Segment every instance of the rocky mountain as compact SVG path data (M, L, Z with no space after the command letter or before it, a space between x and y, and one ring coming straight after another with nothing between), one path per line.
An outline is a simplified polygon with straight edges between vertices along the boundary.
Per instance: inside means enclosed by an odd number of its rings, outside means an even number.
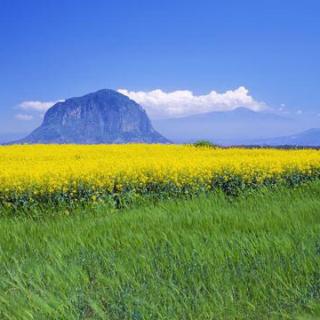
M71 98L56 104L47 111L44 117L43 123L27 137L16 142L29 144L42 143L55 143L64 144L68 143L81 144L127 143L139 142L148 143L168 143L169 141L156 131L153 127L144 109L137 103L125 96L113 90L105 89L81 97Z

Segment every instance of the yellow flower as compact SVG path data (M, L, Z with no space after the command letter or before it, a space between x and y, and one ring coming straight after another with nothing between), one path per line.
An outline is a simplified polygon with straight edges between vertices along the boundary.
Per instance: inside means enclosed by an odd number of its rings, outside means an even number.
M234 148L226 149L196 148L192 146L174 145L155 145L132 144L128 145L62 145L0 146L0 202L11 194L23 194L27 192L49 196L57 192L69 193L75 196L85 189L92 190L97 194L102 194L107 192L150 188L160 187L164 185L174 186L179 190L188 187L195 191L200 188L210 190L216 181L223 181L230 184L237 178L247 184L254 183L263 183L268 179L282 180L293 175L312 176L320 173L320 152L316 150L288 150L262 149L246 149ZM96 201L98 196L94 195L91 200Z

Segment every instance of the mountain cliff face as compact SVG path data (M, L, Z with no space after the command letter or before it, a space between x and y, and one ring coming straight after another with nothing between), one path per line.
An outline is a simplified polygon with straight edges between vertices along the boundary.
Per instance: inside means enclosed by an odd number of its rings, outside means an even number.
M68 99L66 101L57 103L46 112L42 125L25 138L17 142L20 143L61 143L90 144L139 142L148 143L168 143L169 141L153 129L150 121L146 113L141 106L127 97L113 90L105 89L80 97Z

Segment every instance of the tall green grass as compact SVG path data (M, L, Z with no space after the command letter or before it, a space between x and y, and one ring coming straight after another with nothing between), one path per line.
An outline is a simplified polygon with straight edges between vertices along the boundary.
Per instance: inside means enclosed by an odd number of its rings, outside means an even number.
M22 216L15 218L0 218L0 319L225 319L305 319L317 319L320 315L320 182L314 182L294 189L261 190L251 195L244 195L237 198L228 198L221 194L200 197L192 200L166 201L121 211L101 206L53 215L39 214L40 218L29 218Z

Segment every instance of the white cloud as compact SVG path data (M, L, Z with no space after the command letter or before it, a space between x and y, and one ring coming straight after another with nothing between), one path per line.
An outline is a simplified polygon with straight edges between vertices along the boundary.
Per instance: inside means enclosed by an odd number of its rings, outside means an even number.
M278 108L278 111L282 112L285 111L286 107L286 104L283 103L279 105L281 106Z
M16 113L15 118L22 121L29 121L33 120L33 116L28 114L17 114Z
M55 104L60 101L63 101L61 100L53 102L51 101L47 102L37 101L24 101L19 104L19 108L25 110L33 111L44 112L46 111Z
M143 106L151 118L177 117L201 113L216 111L230 111L239 107L244 107L256 111L260 111L267 108L267 104L255 100L249 93L248 89L242 86L237 89L219 93L215 91L212 91L206 95L194 95L192 91L186 90L181 90L170 92L165 92L160 89L145 92L143 91L129 91L126 89L119 89L118 92L122 93Z

